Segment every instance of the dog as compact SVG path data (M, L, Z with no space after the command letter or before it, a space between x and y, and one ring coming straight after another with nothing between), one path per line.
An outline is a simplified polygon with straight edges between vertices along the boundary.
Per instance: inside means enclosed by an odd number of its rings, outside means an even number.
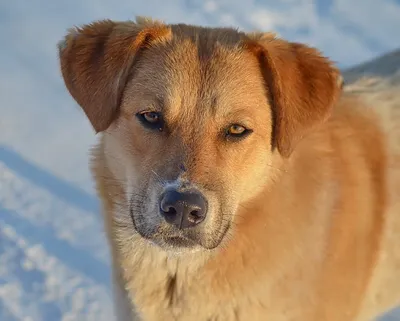
M135 21L102 20L69 30L58 46L61 72L66 87L101 138L92 151L91 167L104 214L105 227L112 252L113 279L117 320L282 321L370 321L400 303L400 121L395 106L369 106L358 97L344 93L342 76L335 64L314 47L281 39L273 33L244 32L230 28L216 28L167 23L138 16Z

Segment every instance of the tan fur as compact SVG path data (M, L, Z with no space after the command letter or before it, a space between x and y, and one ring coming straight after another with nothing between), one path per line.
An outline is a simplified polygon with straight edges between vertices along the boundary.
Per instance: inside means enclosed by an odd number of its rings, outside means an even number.
M82 107L96 131L103 133L93 152L92 167L105 217L105 222L113 255L114 281L118 295L116 310L119 320L182 320L227 321L231 320L316 321L367 321L400 303L400 142L399 105L377 106L375 111L356 96L341 93L343 79L337 69L314 48L276 38L274 34L247 34L226 28L217 29L180 25L168 25L140 17L136 22L99 21L70 33L59 47L63 77L71 94ZM166 248L160 240L173 233L157 213L157 202L165 180L196 186L209 200L209 213L202 227L196 228L198 245L192 249ZM156 110L163 113L167 126L160 132L144 129L134 116L139 112ZM235 122L250 127L254 132L241 141L226 141L223 130ZM132 306L127 308L123 295L129 295Z

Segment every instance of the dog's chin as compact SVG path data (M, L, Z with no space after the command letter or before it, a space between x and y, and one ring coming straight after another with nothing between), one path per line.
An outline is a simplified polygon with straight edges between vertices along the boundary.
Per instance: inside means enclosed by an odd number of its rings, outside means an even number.
M196 252L205 249L197 239L190 238L182 233L160 233L156 227L151 229L147 228L143 229L139 228L135 224L135 230L141 237L152 245L158 248L167 252L175 253Z
M170 237L164 237L163 239L163 243L167 245L167 247L178 248L192 248L199 244L190 239L180 236L172 236Z
M163 237L157 241L153 241L158 247L167 252L174 255L179 255L187 253L193 253L202 251L206 250L205 248L195 241L185 237L179 236L174 236L170 237Z
M179 255L195 253L208 252L218 249L222 242L222 240L208 240L196 238L195 239L182 235L167 236L163 236L157 235L155 238L151 237L146 239L151 243L164 251L168 252L170 254L179 254Z

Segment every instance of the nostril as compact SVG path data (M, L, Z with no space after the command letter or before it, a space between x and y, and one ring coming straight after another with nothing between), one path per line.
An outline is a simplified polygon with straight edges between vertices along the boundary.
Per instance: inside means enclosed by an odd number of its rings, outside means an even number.
M189 213L188 218L188 220L193 223L197 224L204 220L204 215L203 215L201 210L193 210Z
M174 216L177 214L177 210L174 207L170 206L171 207L167 207L166 210L162 210L164 209L161 210L167 215L170 216Z
M169 195L164 195L160 203L160 211L163 213L171 215L178 213L174 205L174 202L167 196Z

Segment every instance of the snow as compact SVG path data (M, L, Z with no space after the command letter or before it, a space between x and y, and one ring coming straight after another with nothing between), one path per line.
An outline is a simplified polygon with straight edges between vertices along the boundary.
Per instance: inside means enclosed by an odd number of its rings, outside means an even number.
M95 198L35 167L24 160L8 148L0 147L0 321L45 321L112 320L112 312L108 255L108 248L104 238L104 231Z

